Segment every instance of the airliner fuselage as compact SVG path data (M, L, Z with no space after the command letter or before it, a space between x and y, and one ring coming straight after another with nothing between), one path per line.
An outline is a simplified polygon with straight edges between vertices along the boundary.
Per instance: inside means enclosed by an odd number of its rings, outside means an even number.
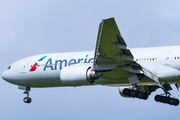
M125 77L121 79L106 79L100 78L96 80L94 84L90 84L85 78L84 81L69 81L68 79L64 80L59 79L62 77L60 75L62 68L77 65L93 66L94 51L85 51L83 52L70 52L60 53L44 54L32 56L18 61L14 63L3 73L2 77L7 81L11 83L24 86L39 87L49 87L72 86L95 85L97 84L102 85L111 85L118 84L115 86L119 86L130 85L129 81L128 81L127 77ZM168 46L164 47L156 47L140 48L136 48L130 49L134 56L134 60L139 63L144 64L149 64L153 66L157 64L168 66L174 68L178 70L180 70L180 53L179 55L178 51L180 48L180 46ZM165 82L176 83L180 81L180 74L178 75L179 76L175 75L171 78L170 77L170 81L163 80L160 82ZM152 84L157 84L157 83L147 77L144 77L141 84L147 83ZM41 59L41 61L37 60ZM69 77L71 74L70 72Z
M155 101L159 102L177 106L179 104L179 100L171 96L171 95L168 91L172 90L170 84L175 84L178 90L180 86L180 46L155 47L141 48L137 48L129 49L122 36L113 17L102 21L99 26L98 34L97 39L96 46L94 51L72 52L59 53L45 54L38 55L30 57L17 61L7 68L2 75L2 78L7 81L14 84L19 85L19 89L23 89L27 95L24 99L24 103L30 103L31 99L29 95L30 88L34 87L38 88L43 87L54 87L75 86L102 85L119 87L119 93L124 97L137 98L145 100L147 99L149 95L157 89L161 87L164 92L164 95L155 95Z

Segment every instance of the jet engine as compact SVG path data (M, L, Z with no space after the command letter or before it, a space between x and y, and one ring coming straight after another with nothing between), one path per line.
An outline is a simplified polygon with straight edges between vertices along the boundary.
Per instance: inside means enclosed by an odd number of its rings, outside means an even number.
M101 74L93 70L92 64L76 64L74 65L68 66L63 68L60 73L60 79L63 83L65 85L73 86L88 85L89 83L91 84L103 74Z

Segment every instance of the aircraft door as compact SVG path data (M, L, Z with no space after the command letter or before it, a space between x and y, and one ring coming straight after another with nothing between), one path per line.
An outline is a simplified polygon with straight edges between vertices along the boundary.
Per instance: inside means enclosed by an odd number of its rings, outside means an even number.
M21 66L20 70L21 74L22 74L26 73L27 63L22 63Z
M163 65L168 66L170 65L170 54L164 54Z

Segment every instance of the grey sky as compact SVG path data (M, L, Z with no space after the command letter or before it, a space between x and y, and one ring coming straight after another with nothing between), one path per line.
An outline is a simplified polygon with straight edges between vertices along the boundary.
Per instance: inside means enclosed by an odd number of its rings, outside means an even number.
M96 42L98 27L102 19L114 17L125 41L130 48L139 47L173 45L180 45L180 6L180 1L174 0L159 0L153 1L143 0L123 0L119 1L97 0L86 1L80 0L39 0L37 1L33 0L29 1L21 0L0 0L0 53L1 57L0 62L0 73L2 73L11 63L28 56L44 53L63 52L77 51L94 50ZM147 101L136 99L130 99L121 97L118 92L118 88L114 87L96 86L70 88L72 87L58 88L44 88L40 89L36 88L32 88L30 95L33 100L31 104L24 104L22 100L24 97L23 91L17 89L18 87L9 83L8 83L1 79L0 82L0 93L1 97L0 102L0 120L23 119L30 120L41 119L45 120L54 119L73 119L77 120L81 119L92 120L100 120L98 119L108 120L127 119L125 120L143 119L150 120L154 119L173 120L179 119L179 107L171 106L154 102L154 96L163 92L159 90L151 94L151 95ZM173 95L180 99L180 92L173 86L174 90L172 92Z

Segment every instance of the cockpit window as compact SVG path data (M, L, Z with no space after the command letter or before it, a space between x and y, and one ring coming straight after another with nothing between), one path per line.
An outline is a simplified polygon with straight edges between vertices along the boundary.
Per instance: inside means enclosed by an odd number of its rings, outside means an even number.
M10 65L7 69L9 70L11 67Z

